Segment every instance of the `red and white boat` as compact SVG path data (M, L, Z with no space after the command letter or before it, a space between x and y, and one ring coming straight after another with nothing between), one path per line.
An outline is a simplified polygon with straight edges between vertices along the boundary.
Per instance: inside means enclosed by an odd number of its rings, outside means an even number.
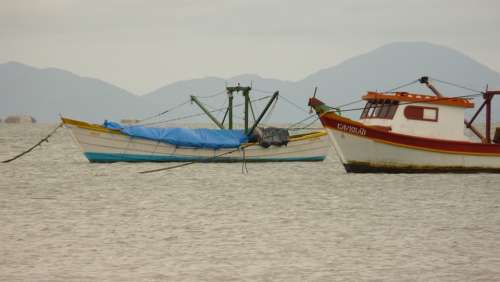
M369 92L361 98L367 102L358 121L343 117L315 97L309 99L309 105L314 108L327 132L339 158L347 172L390 172L394 173L429 172L458 172L462 173L479 172L500 172L500 128L496 128L493 140L491 136L491 101L500 91L482 91L484 101L470 121L465 119L465 110L474 108L474 104L469 99L457 97L444 97L429 81L428 77L423 77L418 80L431 89L435 96L398 92L385 93ZM486 109L486 129L484 135L471 124L485 107ZM465 128L469 129L481 140L475 142L465 135Z

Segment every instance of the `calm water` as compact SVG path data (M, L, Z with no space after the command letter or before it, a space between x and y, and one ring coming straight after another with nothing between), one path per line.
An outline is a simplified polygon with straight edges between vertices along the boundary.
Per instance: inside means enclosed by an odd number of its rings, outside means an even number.
M0 164L0 281L11 281L366 281L500 281L500 175L488 174L462 175L399 175L345 174L333 153L323 163L246 164L250 173L243 175L241 164L198 164L157 174L141 175L137 171L162 167L169 164L88 164L66 130L60 130L47 144L21 159L9 164ZM44 125L0 125L0 160L13 156L41 139L54 126Z

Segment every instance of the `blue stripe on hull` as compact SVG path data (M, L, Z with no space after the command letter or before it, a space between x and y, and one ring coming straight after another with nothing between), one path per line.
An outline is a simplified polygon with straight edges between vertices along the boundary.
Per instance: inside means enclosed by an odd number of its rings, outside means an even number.
M190 156L171 156L149 155L123 154L115 153L106 153L86 152L84 154L90 162L102 163L123 162L188 162L192 161L205 162L239 162L243 160L240 158L229 158L227 157L213 158ZM326 156L314 156L310 157L285 157L281 158L277 157L255 158L246 158L245 161L250 162L282 162L305 161L323 161Z

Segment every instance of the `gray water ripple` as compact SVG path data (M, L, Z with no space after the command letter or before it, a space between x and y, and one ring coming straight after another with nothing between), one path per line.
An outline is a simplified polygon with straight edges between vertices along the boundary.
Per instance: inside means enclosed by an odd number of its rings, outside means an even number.
M141 175L137 171L161 167L169 164L88 164L67 132L62 130L49 143L13 163L0 165L0 280L5 281L496 281L500 280L500 176L492 174L455 175L447 174L393 175L379 174L346 174L333 153L322 163L247 164L250 173L241 174L241 164L198 164L157 174ZM0 159L6 159L35 143L51 129L52 125L0 125Z

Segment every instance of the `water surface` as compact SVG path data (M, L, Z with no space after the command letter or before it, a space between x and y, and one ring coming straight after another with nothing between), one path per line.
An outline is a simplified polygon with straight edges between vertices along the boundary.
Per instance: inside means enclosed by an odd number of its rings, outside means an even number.
M242 164L198 164L155 174L141 175L138 171L162 167L170 164L89 164L66 130L60 130L50 141L30 154L9 164L0 164L0 280L5 281L496 281L500 280L500 175L490 174L455 175L451 174L346 174L332 152L323 163L247 163L248 174L242 174ZM0 161L22 151L43 137L54 125L0 125Z

